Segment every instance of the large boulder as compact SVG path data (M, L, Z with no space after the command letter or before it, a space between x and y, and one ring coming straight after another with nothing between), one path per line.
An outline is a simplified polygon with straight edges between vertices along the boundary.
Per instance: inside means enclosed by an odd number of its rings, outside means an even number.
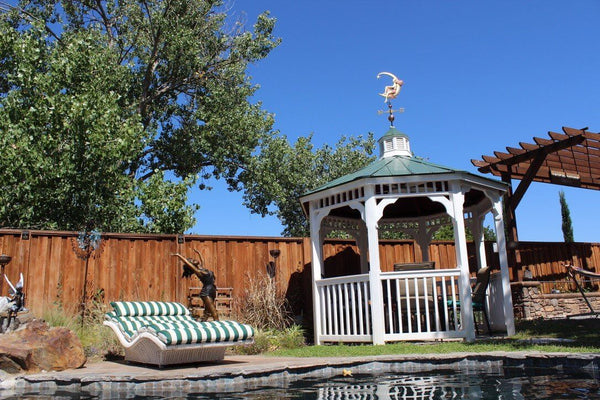
M86 361L83 347L79 339L73 331L63 327L56 327L50 328L47 323L34 319L12 332L0 335L0 369L8 373L51 371L58 371L82 367Z

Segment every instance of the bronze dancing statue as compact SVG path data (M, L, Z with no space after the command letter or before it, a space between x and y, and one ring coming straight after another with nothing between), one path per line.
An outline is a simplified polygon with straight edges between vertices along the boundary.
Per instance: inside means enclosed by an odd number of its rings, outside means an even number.
M186 258L178 253L171 254L181 259L184 263L182 277L187 278L195 274L203 284L200 295L204 305L204 314L201 320L206 322L211 315L214 321L218 321L219 319L215 305L216 291L215 276L214 272L203 267L204 261L202 255L197 250L193 250L200 256L200 261L192 258Z

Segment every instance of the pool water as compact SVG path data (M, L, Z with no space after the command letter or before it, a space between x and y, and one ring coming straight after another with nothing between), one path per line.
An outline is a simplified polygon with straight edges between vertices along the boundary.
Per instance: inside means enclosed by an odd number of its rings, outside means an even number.
M286 388L266 388L246 391L242 393L228 393L224 394L210 393L191 395L187 398L204 399L221 399L226 400L249 399L261 400L288 399L356 400L361 399L385 400L408 399L414 400L437 399L500 399L508 400L517 399L600 399L600 381L586 374L574 375L525 375L519 370L519 376L508 376L486 373L464 373L452 371L436 373L402 375L398 374L374 376L370 375L358 375L332 378L325 380L308 380L292 383Z
M412 400L461 399L501 399L505 400L524 399L600 399L600 378L585 373L569 374L557 373L553 370L529 371L528 375L521 370L504 369L504 374L477 371L469 372L449 370L407 374L387 373L378 375L356 374L349 376L336 376L328 379L314 378L283 384L274 380L273 386L246 390L238 392L223 390L219 392L185 393L178 392L171 395L163 392L155 396L141 396L126 392L118 391L92 396L83 392L74 393L64 392L54 393L51 397L30 393L17 397L33 399L49 398L70 399L101 399L110 398L133 399L208 399L235 400L249 399L258 400L301 399L338 400L393 400L408 399Z

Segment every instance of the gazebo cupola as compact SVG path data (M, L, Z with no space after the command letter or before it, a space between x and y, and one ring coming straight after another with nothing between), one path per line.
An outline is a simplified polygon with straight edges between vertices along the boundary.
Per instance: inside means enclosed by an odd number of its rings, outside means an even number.
M385 135L379 139L380 153L380 157L383 158L399 155L401 156L412 157L412 153L410 147L409 137L405 134L397 129L392 125Z

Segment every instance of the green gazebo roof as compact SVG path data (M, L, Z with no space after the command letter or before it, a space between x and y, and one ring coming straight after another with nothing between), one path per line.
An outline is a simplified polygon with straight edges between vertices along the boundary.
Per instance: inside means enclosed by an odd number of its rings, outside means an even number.
M308 192L303 195L307 195L345 184L354 181L361 179L377 177L390 177L416 175L426 175L437 174L458 173L456 172L467 173L466 171L457 170L431 163L417 157L412 157L397 155L377 159L377 160L359 170L336 179L322 186Z

